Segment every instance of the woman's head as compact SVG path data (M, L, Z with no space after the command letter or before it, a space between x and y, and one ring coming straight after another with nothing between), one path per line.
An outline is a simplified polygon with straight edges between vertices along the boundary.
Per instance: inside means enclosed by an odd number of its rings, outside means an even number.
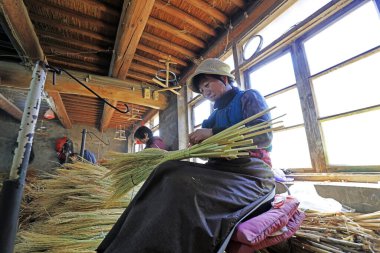
M136 130L134 134L134 138L137 139L144 144L146 144L149 139L153 137L153 133L152 132L149 128L145 126L141 126Z
M232 84L234 80L234 76L230 72L230 68L227 64L216 58L211 58L205 60L199 64L195 71L189 78L187 82L188 87L193 91L198 93L202 93L205 97L211 100L215 100L215 96L221 92L223 93L231 88L231 84ZM201 88L209 88L215 90L216 94L210 95L207 94L205 89ZM209 86L212 81L212 88L203 86Z

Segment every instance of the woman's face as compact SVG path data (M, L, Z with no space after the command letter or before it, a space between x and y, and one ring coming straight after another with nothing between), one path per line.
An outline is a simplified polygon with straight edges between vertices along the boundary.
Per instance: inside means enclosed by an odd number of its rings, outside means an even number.
M219 79L216 78L208 75L205 75L200 81L199 86L199 90L203 96L207 99L211 101L215 101L219 98L227 91L231 89L231 85L227 84L228 78L225 76L221 76L224 80L224 82Z
M146 136L142 139L137 138L142 144L146 144L148 142L149 138L147 133L143 134Z

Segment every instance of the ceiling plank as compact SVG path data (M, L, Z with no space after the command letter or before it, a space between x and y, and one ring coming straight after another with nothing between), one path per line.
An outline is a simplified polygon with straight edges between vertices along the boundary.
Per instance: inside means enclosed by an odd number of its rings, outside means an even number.
M5 30L13 45L16 49L25 62L25 60L32 62L39 60L44 61L44 55L37 36L27 10L22 0L2 0L0 3L0 12L1 22L3 25L3 29Z
M159 88L152 85L147 85L140 82L134 82L130 80L123 81L109 77L99 76L81 72L72 71L71 73L80 80L91 79L85 84L88 86L103 98L108 99L113 99L127 103L131 103L155 109L164 110L168 105L168 101L165 94L161 94L158 100L148 99L143 98L142 88L149 87L154 90ZM29 87L30 79L32 75L32 71L18 64L9 62L0 61L0 77L2 81L0 86L19 88L27 89ZM56 85L52 85L52 75L48 75L45 84L45 90L49 92L52 90L58 91L62 94L67 94L80 95L88 97L96 97L92 93L64 74L56 76Z
M202 40L194 36L187 33L183 30L179 29L178 28L160 20L152 17L149 17L148 22L147 20L147 25L151 26L169 33L176 37L184 40L200 48L204 48L206 47L206 43Z
M21 121L23 112L15 105L0 93L0 108L5 111L16 119L20 121Z
M157 0L155 4L155 7L161 11L165 12L165 13L174 17L180 17L181 20L196 28L205 33L212 36L216 36L216 31L205 23L197 18L197 17L191 15L172 5L167 4L165 3L161 0Z
M147 64L153 67L149 68L156 71L152 74L154 74L158 71L156 70L164 70L165 68L165 67L164 63L152 60L136 54L134 56L134 60ZM179 70L173 68L173 69L169 70L171 71L178 75L180 73ZM147 73L151 73L153 72L149 72ZM132 64L135 65L137 64Z
M95 32L90 31L86 31L82 28L71 25L52 19L47 19L38 15L31 13L30 16L34 22L40 23L45 25L51 27L51 30L57 31L58 34L59 30L63 30L67 33L65 34L75 33L79 34L82 36L86 37L107 43L113 45L114 41L108 37L104 35L101 35Z
M160 59L165 59L165 60L170 58L170 62L171 61L183 66L187 66L188 64L184 61L176 57L170 56L169 54L165 53L162 52L151 48L140 43L137 47L137 49L138 49L151 54L159 58Z
M154 84L154 83L152 79L152 78L137 72L133 71L130 70L127 75L128 77L144 82L152 84Z
M102 132L108 129L110 123L115 111L115 109L108 105L109 104L104 103L103 113L102 114L102 118L100 124L99 130ZM116 107L118 101L116 100L107 100L109 103Z
M132 61L137 46L153 7L155 0L138 1L138 0L124 1L122 14L120 20L116 38L114 54L113 55L109 72L109 75L121 79L125 79Z
M204 12L212 17L217 20L224 24L226 24L228 20L228 17L219 10L215 8L206 2L202 0L187 0L186 2L191 5Z
M244 0L231 0L232 3L242 9L243 9L245 5Z
M63 126L63 127L67 129L71 129L72 128L72 124L68 115L65 107L59 92L54 90L49 90L48 92L49 96L53 99L55 108L54 108L58 118Z
M189 57L196 57L196 54L188 49L177 44L176 44L172 41L166 40L149 33L145 32L144 32L141 38L150 41L148 42L159 44L157 45L162 46L171 50L177 51L177 52Z

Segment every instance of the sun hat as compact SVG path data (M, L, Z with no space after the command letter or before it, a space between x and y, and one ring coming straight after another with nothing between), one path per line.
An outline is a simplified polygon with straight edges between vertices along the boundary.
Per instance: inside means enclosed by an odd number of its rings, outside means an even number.
M212 74L224 76L228 76L234 80L234 75L230 74L231 70L228 64L224 63L220 59L216 58L210 58L203 61L199 64L194 72L187 80L187 85L193 92L200 93L199 88L198 90L197 84L194 84L194 77L200 74Z

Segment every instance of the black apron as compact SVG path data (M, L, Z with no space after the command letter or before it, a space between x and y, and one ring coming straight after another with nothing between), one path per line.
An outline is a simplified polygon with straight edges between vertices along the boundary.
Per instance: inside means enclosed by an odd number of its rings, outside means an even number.
M261 160L253 158L231 160L217 159L212 160L206 164L202 164L180 161L169 161L156 168L151 174L120 218L99 246L96 252L117 253L201 253L216 252L235 224L251 210L261 203L274 188L275 183L270 168Z

